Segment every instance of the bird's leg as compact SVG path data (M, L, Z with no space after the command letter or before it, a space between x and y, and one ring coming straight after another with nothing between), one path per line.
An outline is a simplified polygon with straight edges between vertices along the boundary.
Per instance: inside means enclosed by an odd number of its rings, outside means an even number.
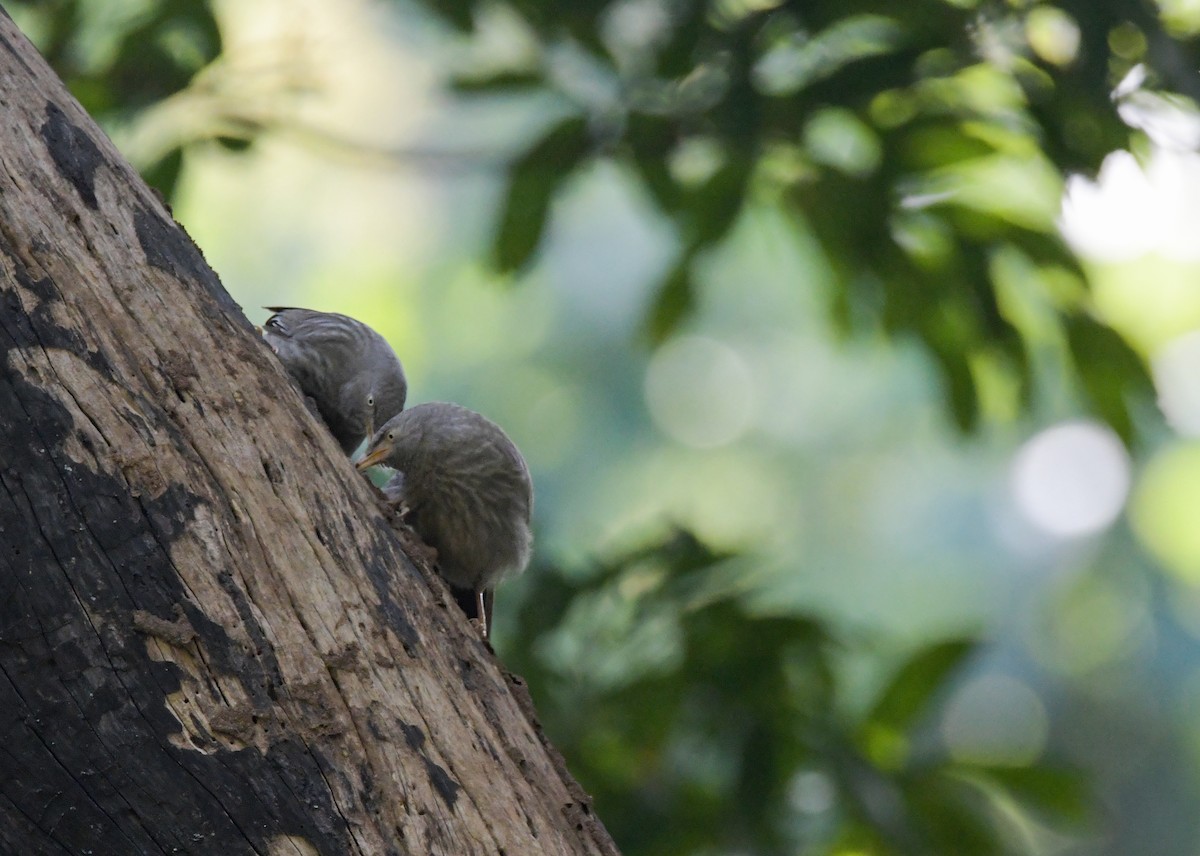
M479 633L487 642L487 632L493 628L488 627L487 622L487 610L484 604L484 589L480 588L475 588L475 615L479 615Z

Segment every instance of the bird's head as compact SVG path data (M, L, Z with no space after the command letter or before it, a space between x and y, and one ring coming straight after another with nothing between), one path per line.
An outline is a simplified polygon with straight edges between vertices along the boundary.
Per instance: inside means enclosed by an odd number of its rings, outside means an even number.
M407 393L406 379L398 361L393 357L394 364L373 373L365 404L366 415L364 437L369 440L374 436L377 427L386 423L403 410Z
M368 366L340 389L340 411L351 429L357 436L369 441L375 436L377 427L391 419L403 409L407 390L406 380L398 362L392 357L393 366Z
M394 417L385 424L379 430L369 441L363 457L356 464L356 468L361 472L375 465L387 463L394 451L398 428L397 427L398 417Z

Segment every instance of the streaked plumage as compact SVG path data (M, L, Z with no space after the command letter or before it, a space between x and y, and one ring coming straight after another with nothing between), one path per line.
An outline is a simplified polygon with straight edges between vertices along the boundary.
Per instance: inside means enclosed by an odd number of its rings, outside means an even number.
M349 455L383 423L402 410L406 399L407 383L401 363L386 340L368 326L345 315L289 307L267 307L273 313L263 325L262 335L306 395L313 400L322 418L345 453Z
M528 562L532 544L530 525L533 502L532 482L523 456L501 428L478 413L455 404L438 402L418 405L390 419L373 437L358 468L383 463L398 471L383 489L391 502L406 506L411 524L424 541L438 551L438 570L451 586L469 616L481 619L485 637L490 623L490 591L502 577L522 572Z

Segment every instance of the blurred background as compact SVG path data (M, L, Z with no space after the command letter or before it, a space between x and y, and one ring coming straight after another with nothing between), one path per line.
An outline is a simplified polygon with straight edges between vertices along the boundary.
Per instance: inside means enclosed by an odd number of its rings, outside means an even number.
M278 303L342 312L366 320L391 340L409 372L411 401L454 399L499 421L527 455L537 488L536 557L528 573L498 590L495 646L502 661L527 678L546 728L627 856L802 854L1190 854L1200 850L1200 157L1200 4L1189 0L910 0L605 0L553 4L524 0L10 0L5 7L136 166L162 193L253 323Z

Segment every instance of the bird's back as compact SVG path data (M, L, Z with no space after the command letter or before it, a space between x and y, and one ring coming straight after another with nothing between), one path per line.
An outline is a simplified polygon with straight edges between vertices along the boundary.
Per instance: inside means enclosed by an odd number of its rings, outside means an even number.
M318 391L342 385L361 364L361 355L370 348L378 334L361 322L344 315L297 308L269 307L273 313L263 325L264 337L307 393L316 397L309 387Z
M389 426L395 432L393 461L403 475L399 491L414 514L419 535L438 550L443 575L455 585L471 588L482 579L492 584L501 576L524 569L532 545L529 527L533 504L532 484L526 463L517 448L499 426L474 411L450 403L437 402L418 405L400 414Z

